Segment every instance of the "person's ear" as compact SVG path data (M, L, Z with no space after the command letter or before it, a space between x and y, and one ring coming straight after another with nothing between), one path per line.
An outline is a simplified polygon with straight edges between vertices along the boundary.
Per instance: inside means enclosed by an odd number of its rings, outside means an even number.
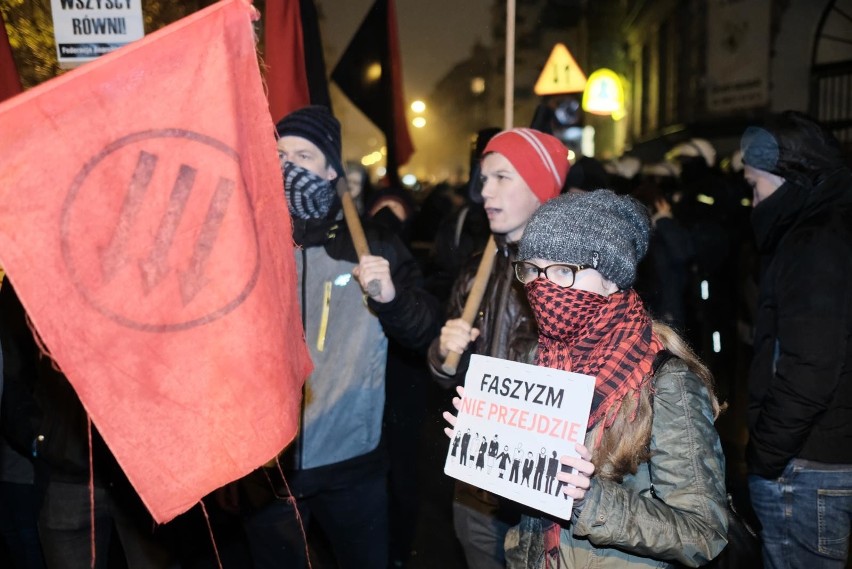
M327 168L326 179L329 181L333 181L338 177L338 173L337 172L332 166L328 165Z
M603 283L604 289L608 296L617 292L619 289L618 285L611 281L607 279L603 279Z

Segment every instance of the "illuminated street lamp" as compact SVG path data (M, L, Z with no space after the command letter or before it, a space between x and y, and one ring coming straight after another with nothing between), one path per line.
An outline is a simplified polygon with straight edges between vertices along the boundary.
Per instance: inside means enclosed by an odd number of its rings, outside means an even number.
M425 103L421 100L416 100L411 103L410 107L413 112L418 113L423 113L426 109Z
M366 167L368 167L378 163L383 159L382 153L378 151L374 151L369 154L361 158L361 164Z
M426 124L426 119L423 117L415 117L412 121L412 125L417 128L423 128Z
M610 115L613 120L619 120L625 116L625 100L624 91L620 77L610 69L603 68L595 71L589 78L582 98L582 107L586 112L598 115Z
M366 72L366 76L367 82L371 83L376 82L380 80L382 75L382 68L380 63L375 62L367 67Z

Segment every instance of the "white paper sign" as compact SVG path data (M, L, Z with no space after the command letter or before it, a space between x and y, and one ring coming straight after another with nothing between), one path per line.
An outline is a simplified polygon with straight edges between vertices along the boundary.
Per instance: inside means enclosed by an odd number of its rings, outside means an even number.
M575 443L584 441L594 389L595 377L483 356L473 355L465 379L465 391L454 434L449 446L444 471L450 476L562 519L570 518L573 500L563 495L561 482L555 478L560 467L559 456L576 454Z
M707 5L707 108L712 112L726 112L763 106L767 103L769 94L769 69L771 38L770 27L772 2L768 0L711 0Z
M144 37L144 29L141 0L51 0L55 41L59 64L80 63L94 60L131 42Z

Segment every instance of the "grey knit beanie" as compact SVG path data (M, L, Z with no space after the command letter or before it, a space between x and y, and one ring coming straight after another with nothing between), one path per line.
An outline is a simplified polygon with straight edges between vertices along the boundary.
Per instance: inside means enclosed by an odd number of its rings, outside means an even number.
M646 208L631 196L620 196L609 190L597 190L589 193L577 194L565 194L544 203L530 218L520 242L518 258L522 260L537 258L571 264L590 265L621 289L630 288L635 280L637 265L648 249L650 229L650 219Z

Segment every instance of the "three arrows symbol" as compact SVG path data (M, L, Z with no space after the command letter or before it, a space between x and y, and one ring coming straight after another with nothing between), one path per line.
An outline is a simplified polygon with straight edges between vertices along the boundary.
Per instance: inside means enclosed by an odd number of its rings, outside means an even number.
M169 254L194 186L198 171L194 168L182 163L174 182L166 210L161 218L148 256L138 262L143 290L147 295L170 274ZM144 197L156 170L158 156L141 150L119 215L117 224L109 243L101 253L101 267L104 284L109 283L127 262L127 248L144 203ZM187 268L179 273L180 294L184 305L189 304L210 280L206 273L208 264L235 187L235 181L220 177L195 241Z

